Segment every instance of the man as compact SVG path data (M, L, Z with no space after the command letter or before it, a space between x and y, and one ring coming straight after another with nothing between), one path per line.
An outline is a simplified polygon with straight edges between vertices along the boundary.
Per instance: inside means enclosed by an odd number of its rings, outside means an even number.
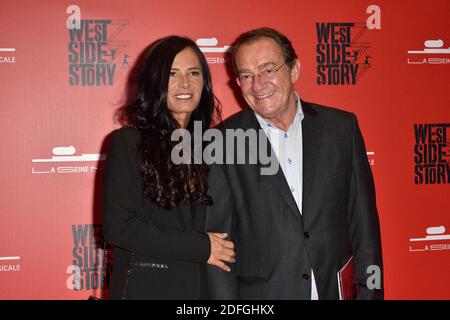
M344 274L355 274L357 299L383 299L381 244L373 178L368 161L363 139L354 114L302 101L294 90L294 85L299 77L300 63L290 41L277 30L261 28L243 34L234 45L233 62L238 84L245 100L250 107L234 115L222 124L223 133L230 129L256 130L263 129L280 167L276 174L266 175L261 173L262 164L228 164L212 166L210 178L210 192L214 202L207 215L207 231L226 232L235 245L236 263L231 265L231 272L226 272L214 267L208 267L209 294L212 299L340 299L338 273L349 260ZM250 151L248 142L243 150L233 149L233 155ZM346 290L353 287L343 284ZM231 150L224 152L229 155Z

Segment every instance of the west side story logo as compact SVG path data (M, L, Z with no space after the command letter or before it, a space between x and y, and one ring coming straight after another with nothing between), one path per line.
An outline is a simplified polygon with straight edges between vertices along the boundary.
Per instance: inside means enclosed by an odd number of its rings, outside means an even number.
M66 283L67 288L73 290L96 290L101 288L102 281L106 281L104 287L107 287L109 271L112 265L110 255L105 258L101 225L97 224L86 224L82 225L72 225L73 247L72 253L73 257L72 264L68 266L66 273L69 274ZM103 259L106 259L104 264ZM105 271L103 268L105 265Z
M448 134L449 123L445 124L414 124L415 142L414 150L415 174L415 178L414 180L416 184L446 184L450 183L450 140Z
M124 29L128 26L128 20L112 20L104 19L100 20L88 19L81 20L81 11L79 7L74 5L67 8L67 13L72 13L67 20L67 25L69 36L68 50L69 72L69 85L74 86L112 86L115 79L129 67L129 61L130 56L126 53L126 49L129 45L127 41L120 40L119 36Z
M352 23L316 23L316 28L318 43L316 48L317 52L317 84L322 85L355 85L371 66L372 55L369 53L370 43L361 41L361 38L367 30L366 24L360 23Z
M367 19L366 23L346 22L338 23L316 22L317 43L316 50L317 54L316 58L317 66L317 85L355 85L365 74L372 66L372 61L373 57L370 51L371 44L363 39L367 31L374 29L381 29L381 10L377 5L372 5L368 7L366 12L371 14Z

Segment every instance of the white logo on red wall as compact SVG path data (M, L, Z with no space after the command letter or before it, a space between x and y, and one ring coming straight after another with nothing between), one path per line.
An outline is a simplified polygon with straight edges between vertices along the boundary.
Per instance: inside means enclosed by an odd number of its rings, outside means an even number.
M14 48L0 48L0 64L11 64L16 63L16 57L14 54L14 53L16 49Z
M67 147L54 147L52 150L52 158L36 159L32 159L33 166L32 171L33 174L52 174L75 173L91 173L103 169L103 166L99 166L99 162L106 160L106 154L86 154L76 155L76 148L72 145ZM85 162L89 164L78 165L80 162Z
M16 272L21 270L21 265L17 262L22 258L19 256L3 256L5 257L0 257L0 272Z
M375 152L371 151L367 151L367 155L369 164L370 166L374 166L375 164Z
M439 251L450 250L450 234L445 234L446 229L445 226L439 226L435 227L428 227L426 230L426 236L415 238L410 238L410 243L409 252L428 252Z
M450 64L450 47L444 47L444 42L441 38L436 40L426 40L424 43L424 50L408 50L408 58L407 60L408 64L417 65L427 64L440 65L446 65Z
M217 38L213 37L211 38L200 38L196 40L196 44L198 45L200 49L205 55L206 59L209 64L223 63L227 63L229 61L224 54L229 53L232 46L226 45L222 46L218 46L218 42Z

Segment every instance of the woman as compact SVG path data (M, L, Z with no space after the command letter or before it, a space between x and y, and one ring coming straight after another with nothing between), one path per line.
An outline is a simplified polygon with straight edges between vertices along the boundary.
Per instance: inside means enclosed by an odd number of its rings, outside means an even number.
M202 128L209 128L213 119L218 113L218 106L212 91L211 76L204 56L191 39L175 36L169 36L154 43L145 50L135 66L129 81L128 100L121 109L121 119L126 125L112 134L104 175L103 224L106 241L114 246L114 262L109 294L110 299L207 299L205 268L207 262L228 271L228 266L223 262L234 262L233 244L225 239L226 234L214 233L204 233L205 206L213 203L207 192L208 167L203 164L174 164L171 159L171 152L176 142L171 141L171 135L174 129L183 128L192 132L194 121L202 121Z

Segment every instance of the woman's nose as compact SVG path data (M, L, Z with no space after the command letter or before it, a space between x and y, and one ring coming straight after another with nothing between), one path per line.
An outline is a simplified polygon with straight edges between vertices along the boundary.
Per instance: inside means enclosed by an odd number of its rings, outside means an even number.
M189 86L189 80L187 76L181 75L180 75L178 79L178 85L183 88L185 88Z

